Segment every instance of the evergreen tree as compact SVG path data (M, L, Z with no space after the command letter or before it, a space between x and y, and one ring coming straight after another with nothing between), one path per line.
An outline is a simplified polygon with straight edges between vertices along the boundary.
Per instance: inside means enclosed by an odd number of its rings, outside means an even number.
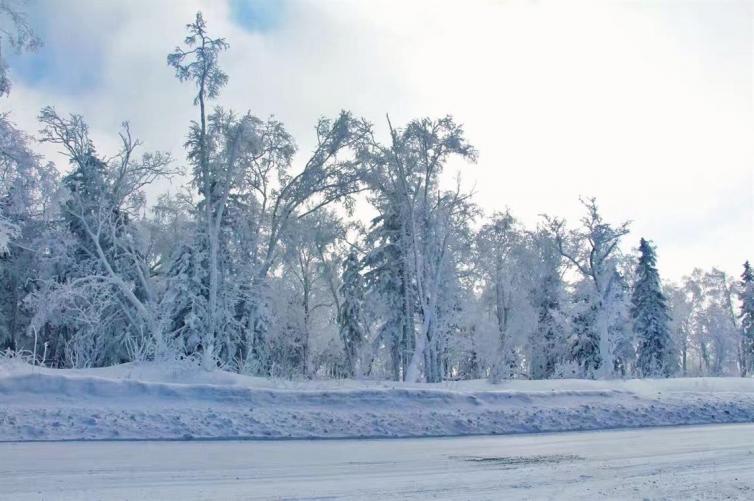
M180 242L167 271L167 286L163 303L168 337L176 342L176 346L183 354L192 355L199 349L201 341L202 321L206 314L207 296L202 275L205 271L201 264L201 253L185 242Z
M741 285L740 298L742 302L741 309L742 351L742 376L754 370L754 274L748 260L744 264L744 271L741 276Z
M582 375L594 378L595 372L602 366L602 358L600 352L600 336L597 328L598 304L593 297L593 292L588 288L588 284L581 282L580 287L581 291L577 292L569 350L571 358L582 368Z
M414 317L416 304L414 287L410 281L406 255L406 236L396 211L396 206L388 201L385 206L385 213L374 220L373 225L367 237L367 242L372 248L364 259L365 272L364 276L369 301L373 304L380 304L386 312L382 327L378 334L388 349L390 356L390 366L392 378L397 381L404 377L414 349Z
M340 334L343 342L346 359L346 366L350 376L356 374L356 364L359 347L364 340L362 313L362 306L364 298L362 278L359 272L360 264L354 251L352 251L343 263L342 284L340 288L342 299L340 314L338 319Z
M636 281L632 295L632 305L631 314L634 324L634 328L639 340L638 349L637 370L641 376L668 376L673 372L672 343L669 325L670 318L665 297L662 291L660 279L656 266L656 257L654 249L649 242L642 238L639 246L640 256L636 271Z
M531 333L530 346L531 355L530 376L534 379L544 379L552 377L558 363L563 360L565 337L563 326L562 300L563 294L563 283L561 274L562 260L554 241L549 237L545 231L540 231L536 236L535 243L540 256L540 263L541 269L536 284L531 293L531 300L537 311L537 322L536 329Z

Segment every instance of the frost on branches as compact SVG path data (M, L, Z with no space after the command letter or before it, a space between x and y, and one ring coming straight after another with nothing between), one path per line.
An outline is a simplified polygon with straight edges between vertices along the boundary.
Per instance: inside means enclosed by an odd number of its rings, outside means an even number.
M221 62L230 42L212 33L200 13L186 27L186 37L167 57L168 66L153 69L176 74L177 85L191 86L193 99L184 104L195 118L187 124L184 151L147 153L127 122L111 134L118 139L115 149L95 144L85 117L72 110L41 109L36 138L17 129L10 113L0 115L0 349L27 354L37 364L53 367L97 367L137 360L189 359L210 371L218 368L258 376L296 378L363 378L435 382L448 380L574 377L611 378L681 375L751 374L754 362L754 284L748 262L740 281L720 270L694 270L678 284L661 283L653 247L642 239L639 259L623 251L630 224L606 221L595 199L583 199L584 217L573 223L545 215L534 228L526 226L508 209L485 215L462 177L449 178L449 168L471 169L478 155L461 123L451 116L419 117L398 125L387 119L374 124L345 110L313 123L314 147L299 154L295 139L280 121L230 109L221 102L228 79ZM0 42L12 37L18 49L33 49L38 43L22 15L1 5L0 13L11 21ZM178 174L187 174L191 183L148 202L145 191ZM66 165L53 165L36 152L37 141L51 144L63 154ZM10 91L6 61L0 59L0 96ZM173 158L187 158L185 170Z

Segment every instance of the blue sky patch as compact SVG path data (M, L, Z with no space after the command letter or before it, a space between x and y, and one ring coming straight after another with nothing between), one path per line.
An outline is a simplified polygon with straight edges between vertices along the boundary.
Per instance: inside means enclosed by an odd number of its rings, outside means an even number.
M253 32L267 32L272 30L279 26L282 22L284 17L286 6L286 0L229 0L230 16L233 21L248 31Z
M102 45L92 38L93 33L84 20L58 17L64 15L64 6L50 2L29 2L28 7L28 20L37 35L41 38L43 45L37 51L18 54L13 51L6 51L7 58L10 68L12 81L31 87L49 89L61 94L78 95L96 88L102 80L104 54ZM64 25L60 26L60 19L65 19Z

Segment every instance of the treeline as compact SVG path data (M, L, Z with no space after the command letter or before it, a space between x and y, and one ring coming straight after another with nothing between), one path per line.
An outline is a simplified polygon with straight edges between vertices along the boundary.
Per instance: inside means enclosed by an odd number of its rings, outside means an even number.
M602 377L747 374L754 364L754 280L748 262L739 281L719 271L695 271L680 284L661 284L651 243L641 238L636 255L623 253L630 225L605 222L594 199L583 200L584 216L575 226L555 217L543 217L536 229L525 228L508 212L485 216L459 184L450 191L438 179L451 156L475 162L476 152L452 117L414 120L399 128L387 121L388 141L377 141L372 124L346 112L315 124L316 147L303 165L295 165L296 143L280 122L213 106L228 78L218 63L227 41L209 36L203 17L198 13L183 43L166 58L178 80L195 88L196 120L189 124L185 149L192 186L147 208L143 189L154 182L183 172L167 152L144 153L127 123L123 127L119 152L100 152L92 141L84 118L45 107L39 115L41 129L36 140L56 144L71 163L65 175L34 152L34 140L16 128L7 113L0 118L0 350L26 354L36 363L54 367L93 367L138 360L193 358L204 366L266 376L299 377L361 377L432 381L486 377L496 380L507 378ZM368 203L377 217L361 222L352 212L357 199Z

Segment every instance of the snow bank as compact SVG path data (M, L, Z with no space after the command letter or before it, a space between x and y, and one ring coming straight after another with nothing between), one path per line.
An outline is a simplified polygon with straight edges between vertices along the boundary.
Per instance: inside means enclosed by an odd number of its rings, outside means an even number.
M480 380L426 385L357 381L294 382L247 377L220 371L209 372L184 364L127 364L102 369L70 370L43 369L8 360L0 362L0 440L266 438L400 437L514 433L713 423L754 422L754 379L733 378L606 381L571 380L513 381L495 385Z

